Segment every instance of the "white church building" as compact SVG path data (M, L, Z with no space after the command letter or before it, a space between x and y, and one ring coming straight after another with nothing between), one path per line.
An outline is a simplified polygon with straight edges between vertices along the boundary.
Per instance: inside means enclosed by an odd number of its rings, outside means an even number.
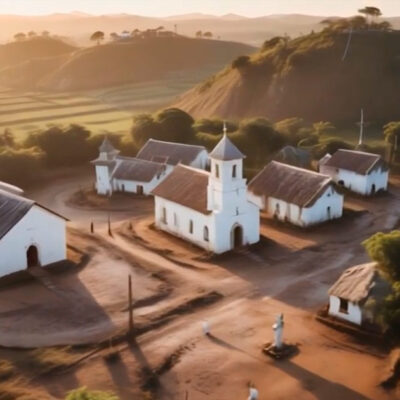
M376 267L376 263L373 262L352 267L345 270L341 276L329 290L329 305L328 314L334 317L351 323L357 325L361 325L366 322L371 323L375 323L375 310L377 310L382 302L391 291L391 286L379 273Z
M225 133L222 139L210 154L211 168L210 172L179 164L152 192L155 198L155 223L158 228L195 244L211 252L218 253L223 253L238 247L255 243L259 241L259 227L260 223L259 208L247 199L247 188L246 181L243 177L243 160L244 156L233 144Z
M335 189L335 185L333 181L329 176L301 168L281 163L276 161L272 161L263 168L252 180L249 184L249 199L258 206L271 217L302 227L306 227L341 217L343 213L343 196Z
M44 266L58 262L66 259L66 219L61 216L29 199L22 196L13 190L1 185L0 190L0 277L29 268L39 266Z
M91 163L95 165L96 179L95 185L97 193L101 195L110 195L114 192L126 192L147 195L173 170L174 166L180 163L198 168L206 168L207 164L208 156L207 150L202 146L189 145L177 143L166 142L150 139L139 152L136 157L123 157L119 155L119 151L115 149L106 137L99 149L100 154L98 158Z
M322 174L328 175L338 184L356 193L363 195L372 195L380 191L386 191L388 186L389 171L388 167L380 155L360 151L340 149L332 155L325 155L323 159L319 161L319 169Z

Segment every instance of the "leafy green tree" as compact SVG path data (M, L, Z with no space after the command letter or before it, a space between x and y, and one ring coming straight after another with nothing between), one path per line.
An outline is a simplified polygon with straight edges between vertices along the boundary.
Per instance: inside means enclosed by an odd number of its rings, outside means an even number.
M29 33L28 31L28 37L31 38L38 36L36 35L38 34L34 31L30 31Z
M162 136L160 124L156 122L151 114L138 114L133 119L133 125L131 131L132 140L138 148L142 147L150 138L156 139L160 139Z
M389 233L378 233L365 241L363 243L371 259L377 262L379 268L385 276L393 282L400 282L400 230L396 230Z
M5 128L3 132L3 133L0 134L0 146L15 147L16 143L15 142L15 138L11 131L7 128Z
M198 120L194 123L193 127L196 132L211 133L211 134L220 135L223 131L224 121L220 119L216 118L212 119L207 118L203 118ZM236 123L229 121L225 121L228 133L236 131L238 127Z
M97 42L97 46L98 45L105 39L105 35L104 32L100 31L96 31L91 35L90 40L93 41Z
M197 31L195 35L197 39L198 38L202 38L203 34L201 30Z
M65 400L119 400L119 397L112 393L100 391L91 391L86 388L87 387L83 387L69 392L65 398Z
M312 128L315 134L316 134L319 136L326 134L334 130L335 130L335 126L331 123L327 121L318 121L320 122L315 122L312 126Z
M204 38L211 39L213 36L212 32L208 31L204 33L203 36Z
M162 140L185 143L191 143L194 141L195 133L193 127L194 121L192 117L187 113L177 108L168 108L156 114L154 118L156 122L160 125L162 133Z
M249 56L243 55L238 57L232 62L232 64L231 65L233 69L237 69L239 70L244 69L250 65L251 65L251 61Z
M396 136L397 138L397 142L400 148L400 121L394 121L385 125L383 129L383 133L385 138L385 141L391 144L395 144L396 140Z

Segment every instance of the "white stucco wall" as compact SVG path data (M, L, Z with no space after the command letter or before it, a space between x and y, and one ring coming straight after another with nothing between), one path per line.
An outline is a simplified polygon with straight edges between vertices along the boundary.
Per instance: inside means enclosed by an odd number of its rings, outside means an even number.
M348 312L346 313L340 311L340 299L335 296L330 296L329 303L329 312L328 310L329 315L333 316L337 318L342 319L355 324L360 325L362 324L362 310L358 304L350 302L348 302Z
M96 165L95 169L96 175L96 189L98 194L103 195L108 195L112 193L112 187L110 181L110 174L109 167L107 166L100 165Z
M248 199L262 209L266 211L268 215L273 216L282 221L286 221L298 226L306 227L330 220L342 217L343 211L343 197L330 186L321 195L315 203L309 207L302 208L297 205L289 203L285 201L271 197L265 199L265 196L257 196L251 193L248 194ZM328 208L330 208L330 212L328 214Z
M204 150L200 152L190 165L191 166L195 168L204 169L206 169L208 165L209 162L208 153L206 150Z
M36 205L34 205L30 210L0 241L0 276L4 276L27 268L27 250L32 245L37 246L40 264L43 266L66 259L66 221L52 213Z
M233 229L239 224L243 230L243 240L242 245L257 243L259 240L259 210L257 206L249 203L243 213L235 214L228 214L224 212L212 212L209 214L204 214L165 199L155 196L155 223L158 228L191 242L209 251L219 254L230 250L234 248L233 233ZM209 241L204 240L204 227L207 226L209 234ZM163 207L166 211L166 222L163 221ZM193 233L190 233L190 221L193 220Z
M388 180L388 171L384 171L380 168L366 175L361 175L354 172L342 169L337 169L329 166L321 165L320 170L321 173L328 175L337 183L356 193L363 195L369 195L373 193L372 188L375 184L375 192L382 190L387 190Z

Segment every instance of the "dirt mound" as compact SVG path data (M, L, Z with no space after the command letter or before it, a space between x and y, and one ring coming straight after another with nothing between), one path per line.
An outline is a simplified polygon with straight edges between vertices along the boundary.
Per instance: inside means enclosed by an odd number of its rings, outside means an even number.
M400 65L400 31L367 31L354 31L350 38L348 32L338 32L326 31L310 34L294 40L278 38L265 45L261 51L250 58L242 57L230 66L212 78L183 95L174 105L188 112L195 117L211 117L236 118L264 116L274 120L280 120L292 117L302 117L312 122L323 120L339 124L358 121L360 109L364 108L368 121L383 122L400 119L400 110L398 106L400 99L400 76L398 72Z
M239 55L254 52L253 47L238 43L230 42L174 37L170 38L154 38L126 40L87 48L76 51L66 59L53 59L43 67L43 73L35 75L31 73L32 65L26 62L8 69L0 74L0 82L4 84L49 90L69 90L94 89L131 83L156 80L162 79L173 73L183 73L211 66L219 68ZM25 74L30 75L30 79L24 79Z

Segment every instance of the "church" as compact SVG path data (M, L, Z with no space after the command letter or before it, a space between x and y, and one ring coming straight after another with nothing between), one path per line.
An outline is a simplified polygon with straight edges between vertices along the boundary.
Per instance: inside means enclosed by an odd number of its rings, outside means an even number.
M95 165L96 177L96 190L99 195L112 195L113 192L124 192L135 193L141 195L149 195L152 191L173 169L179 163L192 166L198 168L206 168L208 160L208 154L206 149L202 146L182 144L149 139L143 147L138 153L136 157L124 157L119 155L119 151L115 149L106 136L103 142L99 149L99 157L91 162Z
M244 156L230 140L226 134L225 128L223 138L209 155L211 166L211 172L179 164L152 192L155 199L155 223L158 228L195 244L213 253L223 253L238 247L259 242L260 214L259 207L247 200L247 186L246 181L243 177L243 162Z
M66 259L66 219L52 211L21 195L21 191L17 188L1 183L0 188L0 277L33 267L44 266L58 262Z

